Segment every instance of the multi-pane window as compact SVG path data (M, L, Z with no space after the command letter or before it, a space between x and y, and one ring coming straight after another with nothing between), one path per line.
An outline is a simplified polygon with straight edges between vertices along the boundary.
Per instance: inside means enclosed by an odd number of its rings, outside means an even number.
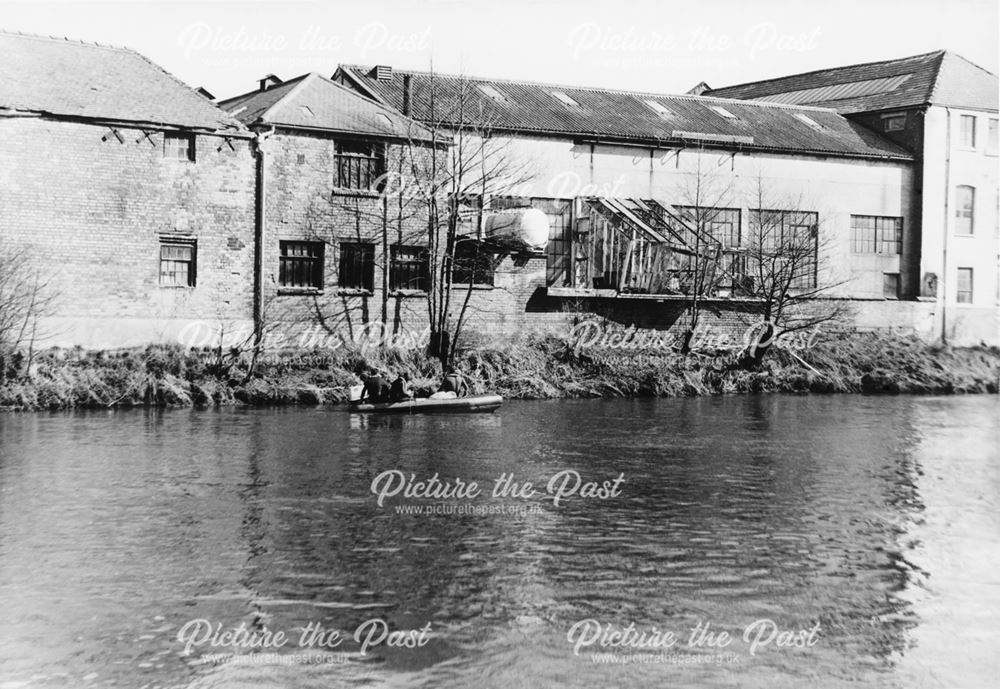
M891 217L856 215L851 215L851 244L853 253L864 254L901 254L903 220L899 217Z
M547 216L549 223L549 235L546 247L547 268L546 273L546 285L551 286L561 286L570 284L571 274L571 223L572 201L568 200L538 197L494 197L492 201L492 210L499 210L523 207L531 207L542 211Z
M759 255L759 260L768 267L769 278L795 289L807 289L817 287L818 254L818 214L814 212L761 210L752 210L748 241L753 244L753 252Z
M740 224L740 210L727 208L699 208L691 206L675 206L676 209L688 224L690 229L700 229L703 236L706 235L726 248L735 248L740 246L741 239ZM686 236L685 240L693 247L695 242L695 236Z
M884 132L900 131L904 130L906 125L906 113L894 113L883 117L882 122Z
M427 291L429 287L429 257L426 247L416 246L392 245L390 249L391 258L390 267L390 290L414 290Z
M358 141L337 141L336 146L334 181L334 186L338 188L370 191L379 181L385 170L384 159L384 147L380 144Z
M976 144L976 117L971 115L960 115L960 138L961 146L965 148L975 148Z
M974 231L975 197L975 190L972 186L962 185L956 188L955 211L956 215L955 226L955 234L971 235Z
M178 287L194 287L196 283L196 244L193 240L189 241L170 239L162 239L160 245L159 283L163 286Z
M338 285L343 288L351 288L372 291L374 287L375 244L371 243L342 242L339 246L340 251L338 279Z
M164 158L188 162L193 162L195 159L195 138L192 134L177 132L166 132L164 135L164 145L163 152Z
M458 242L455 247L453 269L453 282L466 284L487 285L492 286L494 282L494 274L493 255L483 249L482 244L472 241Z
M973 269L970 267L959 267L957 275L957 294L956 299L958 303L973 303Z
M279 287L323 289L323 269L324 243L313 241L286 241L280 241Z
M987 140L987 145L986 152L990 155L998 155L998 119L992 118L988 121Z
M899 299L900 281L899 273L883 273L883 297L890 299Z

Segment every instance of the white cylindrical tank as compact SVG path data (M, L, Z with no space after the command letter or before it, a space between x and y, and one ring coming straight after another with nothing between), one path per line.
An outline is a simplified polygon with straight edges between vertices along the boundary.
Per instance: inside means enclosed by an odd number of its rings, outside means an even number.
M540 210L532 208L517 208L501 211L487 215L484 219L484 230L487 238L502 244L509 245L516 248L538 251L544 250L547 243L549 232L549 221L547 216Z

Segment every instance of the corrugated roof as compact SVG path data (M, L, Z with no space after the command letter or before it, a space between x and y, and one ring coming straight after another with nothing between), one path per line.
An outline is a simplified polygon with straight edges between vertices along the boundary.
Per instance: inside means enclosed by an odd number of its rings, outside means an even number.
M128 49L53 38L0 32L0 107L56 116L149 124L237 133L246 131L239 123L191 88L137 52Z
M377 80L368 66L341 65L335 77L343 79L374 99L402 110L404 76L410 76L411 114L418 121L447 125L480 120L495 130L643 143L686 143L699 139L709 146L749 150L758 149L840 156L912 159L905 150L842 117L832 110L700 97L644 93L505 80L472 78L393 69L390 79ZM819 127L811 126L794 114L806 113Z
M994 110L998 108L998 77L953 52L937 51L930 53L893 60L840 67L715 89L707 93L712 96L784 103L798 103L832 108L842 113L850 113L896 109L933 104L952 107Z
M430 132L420 124L404 116L398 111L359 95L356 91L314 73L308 73L262 91L258 90L219 102L220 106L246 125L269 124L395 139L428 141L432 138Z

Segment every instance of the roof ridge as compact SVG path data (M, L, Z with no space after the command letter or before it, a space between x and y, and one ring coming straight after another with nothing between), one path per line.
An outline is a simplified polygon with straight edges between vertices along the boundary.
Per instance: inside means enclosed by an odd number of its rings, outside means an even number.
M245 129L243 124L214 102L209 100L198 94L196 89L188 84L172 73L137 50L131 49L125 49L157 69L180 86L187 90L192 95L205 103L218 112L221 119L231 127L238 129Z
M827 72L873 66L926 58L936 55L942 55L948 51L942 49L925 53L897 58L857 63L823 68L797 73L728 85L710 89L710 91L721 91L734 88L771 83L793 78L809 76Z
M620 94L628 95L639 98L658 98L688 100L698 102L717 102L736 105L748 105L760 107L818 111L829 112L835 109L809 105L798 105L711 96L640 91L591 86L578 86L545 82L500 78L496 79L417 70L394 69L394 73L458 79L464 79L472 83L512 84L570 90ZM338 65L343 69L351 70L354 75L360 72L364 65Z
M249 97L286 86L292 83L307 77L314 72L308 72L297 76L284 80L270 88L266 91L262 91L258 88L240 94L217 100L219 105L240 99Z
M86 41L79 39L74 39L64 36L63 37L50 35L38 34L28 32L12 31L0 28L0 35L65 43L87 47L94 47L112 50L130 52L137 52L128 46L123 46Z
M266 109L258 115L258 120L263 121L265 117L272 117L275 112L289 105L288 101L295 93L304 89L306 84L312 79L319 76L317 72L309 72L296 79L300 80L291 88Z

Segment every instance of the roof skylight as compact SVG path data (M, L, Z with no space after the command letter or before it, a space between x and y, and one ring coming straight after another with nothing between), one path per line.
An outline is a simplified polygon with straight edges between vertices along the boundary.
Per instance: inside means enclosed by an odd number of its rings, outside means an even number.
M803 113L793 113L794 117L811 127L818 130L822 129L822 125Z
M650 99L643 100L643 102L661 117L666 118L670 117L674 114L662 104L657 101Z
M580 107L579 103L565 93L561 91L552 91L551 95L568 107Z
M721 116L730 119L736 119L737 117L732 112L721 106L713 105L709 107L715 112Z
M489 84L479 83L475 85L481 92L491 99L497 102L503 103L507 102L506 96L493 86Z

